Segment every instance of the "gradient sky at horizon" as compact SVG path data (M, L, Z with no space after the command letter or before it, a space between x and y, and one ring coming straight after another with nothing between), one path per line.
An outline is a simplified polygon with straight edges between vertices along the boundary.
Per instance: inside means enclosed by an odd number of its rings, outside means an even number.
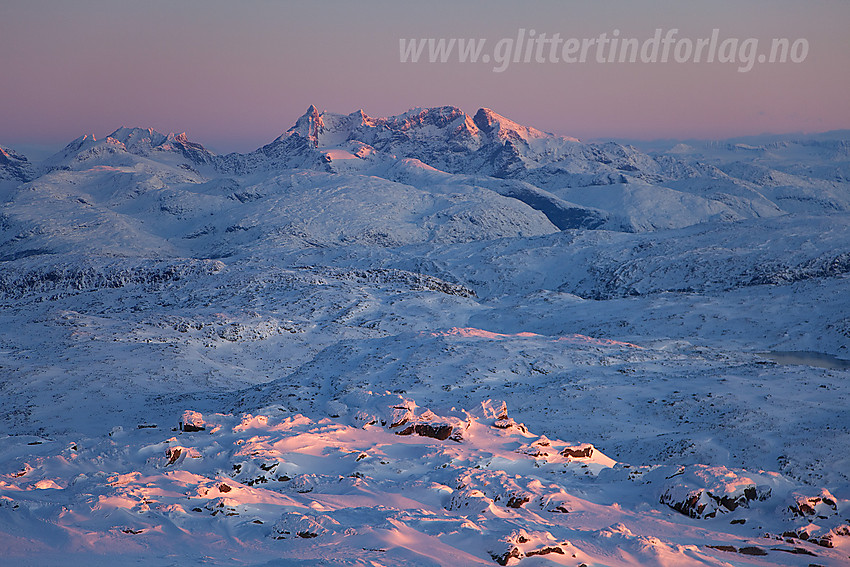
M310 104L333 112L348 113L361 108L371 116L388 116L421 106L455 105L470 113L486 106L516 121L558 134L589 138L719 138L762 133L811 132L850 128L850 33L850 2L843 0L792 1L788 0L717 0L710 2L600 0L596 1L464 2L440 0L421 4L379 0L349 1L199 0L130 2L125 0L1 0L0 11L0 75L0 144L11 147L62 145L86 132L101 138L121 125L151 127L165 133L186 131L189 137L221 152L254 150L288 129ZM773 37L806 38L810 54L803 63L756 64L750 72L739 73L737 64L678 63L586 64L543 63L513 64L503 73L493 73L493 64L400 63L399 38L486 38L489 51L501 38L516 37L519 27L564 37L594 37L619 28L621 37L650 38L656 29L679 28L678 37L703 38L719 27L721 37L758 38L762 52Z

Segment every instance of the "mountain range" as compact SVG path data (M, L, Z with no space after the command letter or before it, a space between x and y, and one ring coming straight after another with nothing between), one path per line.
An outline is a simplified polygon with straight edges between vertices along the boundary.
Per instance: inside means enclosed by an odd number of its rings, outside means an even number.
M389 245L539 235L566 229L599 229L640 232L712 222L774 217L789 213L819 213L848 210L850 197L846 178L850 161L846 141L778 141L763 147L705 144L701 149L680 144L664 152L645 153L632 146L613 143L587 143L522 126L485 108L471 116L454 107L417 109L389 118L370 118L361 111L347 115L319 112L313 105L284 135L251 153L215 155L182 134L163 135L151 129L120 128L103 139L82 136L37 165L9 150L0 155L0 177L8 202L3 215L3 246L7 257L96 245L101 230L133 234L132 253L214 256L230 254L239 241L273 240L323 243L359 241ZM343 229L318 212L351 200L361 203L396 195L376 219L366 214ZM45 227L26 213L35 201L64 212ZM818 155L818 165L802 170L797 164L799 155ZM300 201L297 219L289 215L294 197ZM93 214L100 217L98 223L86 224Z

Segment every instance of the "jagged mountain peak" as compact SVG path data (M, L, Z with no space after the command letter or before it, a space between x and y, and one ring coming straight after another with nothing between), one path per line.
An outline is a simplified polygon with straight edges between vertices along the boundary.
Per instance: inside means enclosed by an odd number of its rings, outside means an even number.
M151 128L131 127L122 126L100 140L91 134L83 135L69 143L61 150L41 162L40 168L43 173L58 169L75 169L87 163L104 159L104 156L113 156L120 161L130 155L157 160L156 155L178 155L178 160L187 160L193 166L205 164L211 166L215 156L198 143L190 141L185 132L179 134L171 133L165 135Z
M19 181L28 181L33 177L34 171L32 166L27 157L11 149L0 146L0 182L9 179Z
M167 136L151 128L144 128L136 127L130 128L122 126L107 136L126 145L144 141L152 146L156 146L166 141Z
M189 141L187 134L184 132L180 133L170 133L167 137L167 141L171 142L188 143L194 143Z
M400 115L388 118L387 121L400 129L407 129L418 126L430 125L432 126L443 127L456 120L461 119L465 119L467 115L462 109L452 106L442 106L426 108L418 107L410 110Z
M310 141L313 147L317 147L319 135L324 126L322 115L316 106L311 104L307 110L286 133L279 137L275 142L279 142L293 135L297 135Z
M58 152L50 156L43 161L41 165L47 172L58 167L68 159L94 147L100 143L93 134L84 134L71 141L62 149Z
M151 128L130 128L122 126L109 135L105 140L121 144L130 153L141 155L147 155L152 151L184 151L190 150L210 154L201 144L191 141L185 132L163 134Z
M8 164L16 162L28 162L27 157L23 155L18 153L10 148L5 148L0 145L0 164Z
M361 120L361 122L365 123L373 120L361 109L359 109L349 115L353 118L357 118Z
M398 137L414 140L447 140L457 138L478 138L481 133L470 116L461 109L453 106L446 106L426 108L418 107L401 114L384 118L372 118L361 109L348 114L342 114L320 111L312 104L288 131L274 141L272 145L281 143L293 136L298 136L307 141L309 146L316 148L336 146L352 140L374 146Z
M478 146L491 142L502 144L508 141L525 141L550 138L579 142L576 138L555 136L551 134L513 121L488 108L480 108L473 116L454 106L416 107L401 114L384 118L369 117L362 109L348 114L338 114L319 110L315 105L311 105L286 133L274 141L281 142L294 135L298 135L315 148L337 145L350 140L356 140L373 145L388 134L409 139L458 140Z
M539 130L532 127L525 126L511 120L485 107L478 110L474 116L473 121L480 130L497 138L505 140L508 139L521 139L525 141L542 138L553 137L553 135ZM580 141L576 138L566 137L567 140Z
M315 105L311 105L307 110L286 133L279 137L275 142L282 142L293 135L297 135L306 140L313 147L322 147L336 145L351 139L357 138L356 131L364 129L372 129L385 123L386 119L372 119L361 108L347 115L325 111L320 112Z
M69 142L63 149L63 153L72 150L77 150L81 149L85 146L90 146L98 141L94 134L84 134Z

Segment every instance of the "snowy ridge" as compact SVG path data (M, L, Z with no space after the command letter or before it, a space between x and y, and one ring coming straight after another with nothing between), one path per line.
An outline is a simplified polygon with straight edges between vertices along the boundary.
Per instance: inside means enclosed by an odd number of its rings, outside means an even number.
M0 273L0 297L7 299L17 299L29 294L70 294L107 288L118 288L135 284L154 286L180 280L189 277L217 273L226 267L221 261L187 260L182 262L166 261L112 261L104 265L87 257L73 258L63 257L61 262L49 264L42 262L21 263Z

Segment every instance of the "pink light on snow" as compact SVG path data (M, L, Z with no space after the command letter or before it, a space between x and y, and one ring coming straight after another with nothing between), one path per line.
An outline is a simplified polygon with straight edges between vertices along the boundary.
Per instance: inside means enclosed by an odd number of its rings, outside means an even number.
M520 337L525 338L542 336L537 334L529 332L522 332L514 334L505 334L492 332L481 329L469 327L463 328L453 327L447 331L435 332L430 335L435 337L444 336L479 337L479 338L498 339Z
M456 336L468 338L474 337L498 340L509 338L533 338L538 337L550 339L560 342L568 342L576 344L583 344L595 346L617 346L641 349L644 348L631 343L607 339L603 339L595 338L579 334L568 335L554 338L530 332L522 332L510 334L498 333L493 332L471 327L460 328L454 327L446 331L433 332L429 335L434 337L449 336Z

